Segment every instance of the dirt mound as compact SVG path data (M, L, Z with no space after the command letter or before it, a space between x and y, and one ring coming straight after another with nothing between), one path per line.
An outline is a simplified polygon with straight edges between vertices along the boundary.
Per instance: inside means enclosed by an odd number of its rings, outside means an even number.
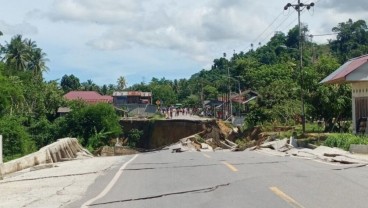
M228 137L232 131L232 128L231 128L225 124L225 122L221 120L217 121L216 123L219 129L221 134L225 135L225 137Z

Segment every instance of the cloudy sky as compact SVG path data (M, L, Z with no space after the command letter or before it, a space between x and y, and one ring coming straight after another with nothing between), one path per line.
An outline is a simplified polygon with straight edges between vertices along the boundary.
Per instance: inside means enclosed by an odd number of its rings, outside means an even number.
M48 54L50 71L44 76L48 80L59 79L65 74L73 74L80 78L81 82L91 79L98 84L115 84L118 76L125 76L129 85L141 82L148 82L154 77L172 79L186 78L202 69L209 69L214 58L220 57L224 52L230 54L241 51L248 51L251 44L266 43L276 30L286 32L297 23L297 14L293 9L284 12L283 8L288 2L295 3L295 0L153 0L17 0L0 0L0 29L4 34L0 39L2 45L16 34L20 34L37 42L38 46ZM318 35L331 33L331 28L351 18L355 21L361 19L368 21L368 0L317 0L314 9L302 12L302 22L307 23L312 34ZM317 36L312 40L321 43L335 36ZM312 2L303 0L304 4Z

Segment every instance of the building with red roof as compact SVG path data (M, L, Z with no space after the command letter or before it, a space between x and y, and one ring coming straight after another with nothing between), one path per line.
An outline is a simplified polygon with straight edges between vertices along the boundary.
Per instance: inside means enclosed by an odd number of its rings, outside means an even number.
M70 92L69 92L63 96L66 100L80 100L85 102L89 104L102 103L112 103L113 101L113 97L111 96L107 96L105 95L103 96L98 93L94 91L72 91Z
M360 132L364 133L368 133L368 70L368 54L355 58L348 61L320 82L321 83L331 84L335 84L350 83L352 86L352 112L353 130L355 134Z

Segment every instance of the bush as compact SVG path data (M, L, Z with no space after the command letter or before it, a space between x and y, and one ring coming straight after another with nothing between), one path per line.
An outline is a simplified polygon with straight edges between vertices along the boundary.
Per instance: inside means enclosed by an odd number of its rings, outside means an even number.
M129 146L134 147L136 147L138 142L139 142L140 139L143 134L143 131L137 129L133 129L129 131L128 136L128 140Z
M328 135L328 136L324 143L325 146L333 147L337 147L345 150L349 150L350 145L353 144L368 144L368 137L363 136L359 136L352 134L339 134L335 133L337 134L332 134Z
M90 105L73 108L71 112L63 118L56 120L63 129L58 129L59 136L63 137L67 136L72 137L77 137L80 141L83 146L87 146L90 145L94 147L98 145L108 145L108 141L122 133L122 129L119 123L119 118L115 112L114 108L110 104L100 103L101 104Z
M30 137L22 123L21 119L11 116L8 116L0 118L0 135L3 135L3 152L5 161L17 158L30 153L36 150L34 142L30 138Z
M42 117L38 120L32 120L31 123L30 128L29 126L28 130L32 136L32 138L34 141L36 145L37 149L39 149L51 143L56 141L55 135L55 131L54 126L47 118L43 117Z

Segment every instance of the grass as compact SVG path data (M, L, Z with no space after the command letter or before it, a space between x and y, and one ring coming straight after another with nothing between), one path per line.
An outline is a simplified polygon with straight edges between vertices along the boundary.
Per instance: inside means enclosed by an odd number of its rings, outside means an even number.
M326 146L333 147L337 147L345 150L349 150L350 145L353 144L368 144L368 137L366 136L360 136L352 134L344 133L331 133L333 134L329 134L327 138L324 142L325 147Z

